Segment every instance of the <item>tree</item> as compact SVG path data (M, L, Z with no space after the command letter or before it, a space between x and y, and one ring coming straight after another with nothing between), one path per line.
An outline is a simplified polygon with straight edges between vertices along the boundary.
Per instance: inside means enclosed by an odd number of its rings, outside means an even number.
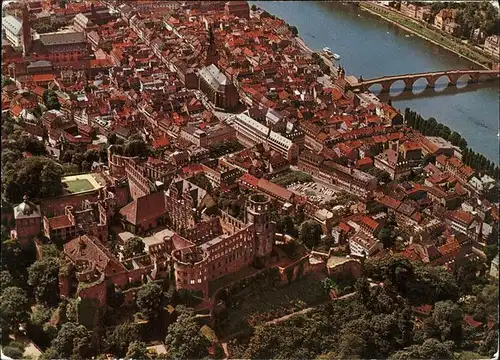
M107 139L107 140L108 145L113 145L117 143L118 138L116 134L117 133L111 133Z
M39 358L39 360L49 360L58 359L60 356L56 350L52 347L49 347L43 352Z
M141 139L134 139L126 142L125 146L124 151L125 156L135 157L136 156L147 156L149 152L149 150L147 144Z
M145 343L138 341L134 341L129 344L125 359L132 359L136 360L141 359L146 359L149 357L147 356L148 352Z
M59 296L59 268L60 266L59 259L51 257L39 260L29 267L28 272L28 281L29 285L33 286L34 294L37 302L52 305L58 304Z
M453 359L454 357L452 349L453 349L453 342L447 342L443 343L433 338L425 340L423 344L419 345L413 345L403 350L398 351L389 357L390 360L401 360L424 359Z
M15 284L15 280L14 279L8 270L2 270L0 273L0 285L2 290L5 288L16 285Z
M397 225L393 214L389 214L386 223L382 229L380 231L378 235L378 239L383 243L385 249L387 249L391 248L394 244L395 238L396 238L395 229L396 225Z
M101 44L101 49L107 53L109 54L112 51L113 47L112 49L112 44L109 42L103 42L105 43Z
M150 320L158 318L162 314L163 310L164 302L164 296L162 288L158 284L150 282L140 289L137 294L136 302L138 310Z
M276 225L276 231L279 233L287 234L293 236L297 236L297 230L293 221L293 218L289 215L279 216Z
M326 292L328 293L331 289L337 290L337 285L333 279L326 277L328 278L323 279L322 281L322 285L325 291Z
M2 80L2 88L6 86L14 83L14 81L9 77L3 77Z
M201 326L196 322L193 310L178 306L176 309L179 315L175 322L169 326L168 332L165 341L168 351L169 358L184 359L205 358L208 354L208 348L210 344L209 340L200 332Z
M363 277L358 279L357 280L355 286L356 292L359 297L360 298L362 303L366 305L370 302L371 296L370 289L370 285L367 279Z
M63 174L63 167L47 157L33 157L22 159L15 164L14 169L5 172L2 185L5 198L11 203L21 203L24 195L28 195L32 199L37 199L57 196L62 193L62 187L61 178Z
M429 337L434 337L439 338L443 341L451 340L458 344L462 337L463 328L462 330L463 316L462 311L459 306L451 301L442 301L436 303L431 317L424 322L425 327L424 328Z
M322 232L321 226L316 222L312 220L306 220L301 224L299 234L299 240L305 245L309 248L312 248L320 243Z
M44 103L48 110L59 110L61 106L58 99L56 94L54 90L49 89L44 91L42 98L43 98Z
M298 34L298 30L296 26L290 26L290 28L289 28L291 32L293 37L296 37Z
M53 309L46 307L42 305L37 305L33 308L33 312L31 313L30 322L31 324L36 325L41 327L51 319L53 313Z
M91 333L83 326L70 322L66 322L60 329L56 338L52 342L52 347L58 355L56 358L67 358L71 357L88 358L92 357L93 351L91 344Z
M498 350L498 329L493 328L487 332L486 338L485 338L480 345L479 350L480 353L488 356L489 357L493 356Z
M84 153L84 160L92 164L94 162L99 161L100 155L99 157L99 152L95 149L90 149Z
M18 287L6 287L0 296L0 314L2 329L9 332L17 332L20 324L27 322L29 315L29 302L25 291Z
M8 239L2 243L1 253L2 265L3 268L8 270L12 277L20 284L26 283L27 274L26 269L34 262L35 258L35 251L30 252L30 249L22 249L18 241L14 239Z
M251 7L252 12L253 11L256 11L257 9L257 7L254 3Z
M22 352L19 348L11 346L7 346L2 349L3 354L5 354L5 356L9 357L12 359L19 359L23 358L23 350Z
M126 259L144 254L145 245L143 241L140 237L134 237L128 240L127 240L125 244L124 243L123 251L122 253L124 258Z
M487 259L487 263L490 264L493 259L499 254L498 244L494 244L490 245L486 245L484 252L486 255Z
M119 358L123 358L127 354L128 356L127 350L129 349L129 345L139 340L139 332L136 324L128 322L117 326L106 336L106 346L109 351Z
M21 151L25 151L30 153L34 156L46 155L47 154L44 143L33 136L31 135L23 135L19 137L18 142L18 149Z

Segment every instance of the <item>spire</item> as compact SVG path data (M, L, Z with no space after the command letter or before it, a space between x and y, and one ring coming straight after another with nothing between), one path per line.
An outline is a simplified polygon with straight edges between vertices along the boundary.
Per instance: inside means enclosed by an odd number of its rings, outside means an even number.
M208 66L212 64L217 64L218 60L218 55L213 32L213 24L210 24L208 29L209 31L208 41L209 43L207 49L205 61L205 66Z
M25 56L30 53L29 52L31 48L32 40L31 30L30 23L29 15L28 6L27 4L24 4L22 10L22 25L23 47L23 55Z
M209 44L211 47L214 43L213 26L211 25L209 25Z

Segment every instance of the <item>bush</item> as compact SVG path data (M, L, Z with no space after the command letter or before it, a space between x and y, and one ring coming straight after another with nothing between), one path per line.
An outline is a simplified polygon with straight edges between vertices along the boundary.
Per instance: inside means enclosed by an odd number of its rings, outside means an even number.
M2 349L2 350L5 356L9 357L13 359L21 359L23 356L23 351L21 351L18 347L8 346L7 346Z

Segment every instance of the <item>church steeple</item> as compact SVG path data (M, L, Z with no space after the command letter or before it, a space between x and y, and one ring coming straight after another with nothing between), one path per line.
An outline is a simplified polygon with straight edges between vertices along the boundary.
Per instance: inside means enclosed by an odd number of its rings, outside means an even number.
M23 50L23 54L24 56L28 55L31 49L32 39L30 23L29 15L28 6L27 4L24 4L22 10L22 22Z
M217 64L218 60L219 59L214 37L213 30L213 25L209 25L208 32L209 30L208 39L208 44L205 61L205 66L208 66L212 64Z

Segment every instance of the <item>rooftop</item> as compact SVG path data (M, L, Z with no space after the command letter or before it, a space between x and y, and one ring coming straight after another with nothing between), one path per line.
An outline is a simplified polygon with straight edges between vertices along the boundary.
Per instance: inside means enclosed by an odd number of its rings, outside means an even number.
M40 34L40 41L46 46L64 45L73 44L86 43L86 38L84 32L54 32L50 33Z
M19 35L22 29L22 23L16 18L10 15L9 15L2 18L2 28L3 28L11 33L16 34L14 35Z
M225 85L227 85L227 77L213 64L210 65L200 70L199 74L200 78L202 78L212 86L215 90L222 90Z

